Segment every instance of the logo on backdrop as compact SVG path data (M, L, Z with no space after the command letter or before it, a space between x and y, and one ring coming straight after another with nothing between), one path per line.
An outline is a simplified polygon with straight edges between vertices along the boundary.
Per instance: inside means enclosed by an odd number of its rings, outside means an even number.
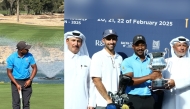
M159 50L160 48L160 41L159 40L157 41L153 40L152 47L153 50Z
M132 48L132 42L127 42L121 41L121 45L125 48Z
M104 46L104 42L103 44L102 40L95 40L95 46Z

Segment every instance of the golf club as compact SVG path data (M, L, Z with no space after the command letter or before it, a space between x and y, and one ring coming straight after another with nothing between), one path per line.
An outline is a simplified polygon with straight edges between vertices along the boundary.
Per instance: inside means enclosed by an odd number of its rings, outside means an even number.
M19 90L20 103L20 109L23 109L22 96L22 89Z

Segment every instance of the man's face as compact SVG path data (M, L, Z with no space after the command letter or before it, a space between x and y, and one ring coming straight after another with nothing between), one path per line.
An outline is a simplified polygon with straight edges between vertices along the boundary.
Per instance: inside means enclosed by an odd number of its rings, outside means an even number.
M134 51L137 56L144 56L144 50L145 50L147 46L145 42L143 41L139 41L135 43L135 45L134 43L132 47Z
M187 51L189 46L188 47L187 43L182 43L178 42L174 44L173 47L175 54L179 57L181 57L185 55Z
M74 37L70 37L72 38L68 38L66 41L66 42L68 46L68 48L72 53L77 54L79 52L80 48L82 45L82 39L80 38Z
M27 49L23 49L20 51L22 55L24 55L28 53L30 51Z
M104 45L105 43L105 48L109 50L109 51L113 51L116 45L117 40L117 36L113 35L109 35L111 36L108 36L104 38L103 39Z

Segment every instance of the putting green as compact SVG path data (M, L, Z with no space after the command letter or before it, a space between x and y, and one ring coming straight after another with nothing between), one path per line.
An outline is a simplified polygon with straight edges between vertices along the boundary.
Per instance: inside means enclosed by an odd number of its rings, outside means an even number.
M62 84L33 84L33 91L30 103L31 107L31 109L63 109L64 105L64 85ZM0 83L0 94L1 92L0 99L1 102L0 109L10 109L12 108L11 103L12 105L11 92L11 88L10 83Z

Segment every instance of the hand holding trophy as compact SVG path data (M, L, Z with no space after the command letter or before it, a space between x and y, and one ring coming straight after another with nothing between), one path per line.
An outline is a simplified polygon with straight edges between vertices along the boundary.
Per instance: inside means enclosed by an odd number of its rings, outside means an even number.
M150 55L150 59L149 68L154 72L152 73L156 72L160 72L161 74L162 70L164 70L166 67L167 63L165 62L165 58L164 58L167 53L168 50L169 52L169 49L165 48L165 52L158 52L148 53L149 57ZM155 78L153 81L152 79L151 88L153 90L165 89L165 88L167 84L167 80L161 77L159 78Z

